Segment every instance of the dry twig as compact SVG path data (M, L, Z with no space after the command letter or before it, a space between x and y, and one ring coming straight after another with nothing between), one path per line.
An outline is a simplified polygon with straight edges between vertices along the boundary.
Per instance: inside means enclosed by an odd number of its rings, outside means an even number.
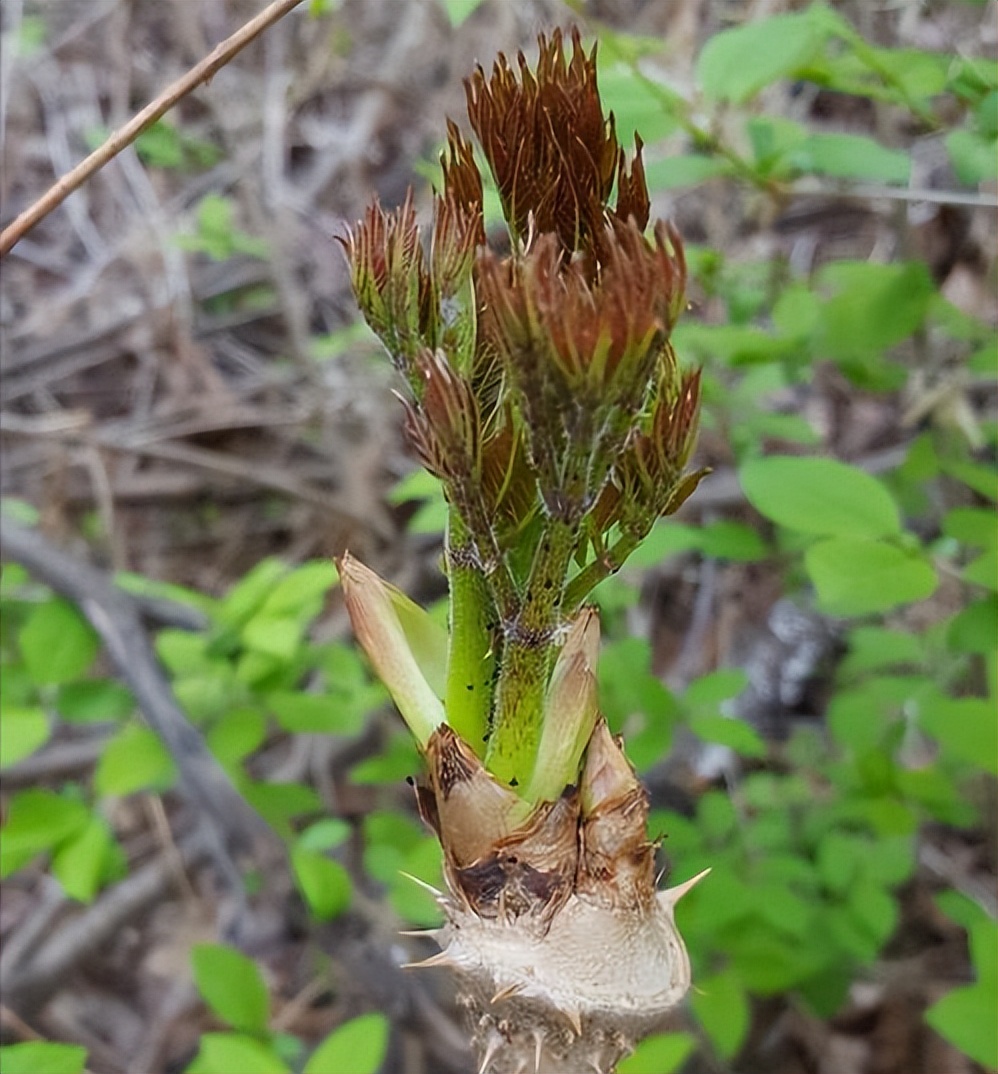
M20 238L56 208L73 192L117 155L177 103L200 85L207 82L260 34L299 4L303 0L275 0L265 10L216 47L208 56L173 84L111 136L95 151L59 180L41 197L0 233L0 257L4 256Z

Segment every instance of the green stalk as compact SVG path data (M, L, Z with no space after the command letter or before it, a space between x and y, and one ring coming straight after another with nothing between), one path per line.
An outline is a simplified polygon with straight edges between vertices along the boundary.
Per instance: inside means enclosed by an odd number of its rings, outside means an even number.
M484 579L474 563L471 539L457 511L452 507L449 513L446 550L449 587L449 639L445 707L449 724L481 758L484 753L492 699L492 679L495 657L489 622L492 611L492 601Z
M603 554L583 568L568 584L565 590L564 605L565 615L570 616L577 612L583 602L597 585L619 569L630 555L641 543L644 538L625 533Z
M494 728L490 737L485 759L486 768L498 779L511 785L524 785L532 772L539 742L548 682L560 644L561 613L565 579L578 539L578 525L552 519L545 529L535 553L520 613L513 622L503 622L504 642L502 663L497 687Z

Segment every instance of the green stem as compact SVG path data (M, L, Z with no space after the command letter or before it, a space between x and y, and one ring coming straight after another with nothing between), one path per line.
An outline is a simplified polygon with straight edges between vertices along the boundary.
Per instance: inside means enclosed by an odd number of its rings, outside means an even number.
M520 611L514 620L503 621L504 643L501 669L497 686L494 729L490 737L485 760L486 767L502 782L524 785L532 771L539 741L548 681L559 646L566 573L577 545L579 525L551 519L536 549Z
M492 601L484 578L475 563L471 539L457 511L451 507L448 525L446 551L449 588L449 640L445 708L449 724L479 756L484 756L492 699L494 652L489 619L493 613Z
M566 587L564 601L565 614L569 618L576 613L583 602L597 585L619 569L630 555L640 544L643 538L625 533L604 553L580 571Z

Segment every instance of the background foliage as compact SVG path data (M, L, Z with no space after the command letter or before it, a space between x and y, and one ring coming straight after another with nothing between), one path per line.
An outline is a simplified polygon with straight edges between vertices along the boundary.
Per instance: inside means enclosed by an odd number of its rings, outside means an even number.
M998 971L994 897L996 733L996 342L994 302L972 309L918 244L910 209L923 201L963 206L993 239L998 126L998 68L992 58L876 43L835 6L817 3L719 28L698 52L690 86L675 86L659 40L587 20L600 45L602 88L625 141L640 130L656 205L702 190L694 209L709 214L719 191L749 199L745 226L761 234L793 199L866 200L880 208L888 239L865 250L859 238L820 262L789 258L777 243L737 243L738 257L703 240L709 229L687 220L693 305L673 336L682 361L704 365L703 460L738 480L733 492L711 499L710 480L677 521L661 522L623 576L602 584L601 706L654 791L651 837L665 836L664 859L679 880L710 864L713 872L678 911L694 962L695 995L672 1031L647 1040L621 1067L622 1073L777 1068L767 1038L797 1021L840 1026L861 1013L872 988L884 1004L899 990L883 980L910 958L924 976L927 949L957 950L938 979L914 988L915 1013L969 1070L998 1068ZM295 881L313 928L373 899L385 901L394 922L434 925L436 906L416 880L440 883L439 850L396 789L419 760L353 646L321 627L336 604L336 573L326 557L293 565L267 557L218 596L125 573L117 581L129 593L181 602L205 616L205 630L159 628L154 643L181 705L235 785L287 843ZM8 562L2 576L0 764L7 771L80 732L100 744L92 772L4 792L0 874L6 884L37 884L44 869L76 903L100 901L134 866L120 833L121 802L151 796L172 803L179 789L177 762L143 720L126 685L110 677L95 633L78 608ZM667 563L764 573L784 600L810 610L835 643L825 664L808 672L822 687L806 718L774 728L742 716L737 703L753 685L751 663L697 656L691 673L667 675L641 621L650 579ZM383 1069L391 1022L384 1012L340 1016L330 1032L288 1032L274 1015L270 972L229 943L193 945L189 972L211 1018L185 1068L193 1074L239 1071L372 1072ZM314 778L276 779L262 759L270 746L305 735L361 744L347 767L350 786L370 789L359 812L337 811ZM175 247L217 262L268 257L268 242L241 225L228 193L203 195ZM138 148L149 172L209 168L226 151L186 129L182 115L162 121ZM390 500L406 507L410 547L433 547L443 508L434 481L417 472L397 483ZM31 1039L0 1048L3 1072L83 1071L86 1048ZM835 460L842 413L864 411L889 422L873 456ZM369 345L351 324L313 339L319 369ZM24 54L43 46L45 11L22 19L16 46ZM919 155L928 143L941 148L945 184L927 188ZM486 16L488 5L452 0L442 5L454 25ZM834 118L823 124L795 101L819 94ZM3 508L30 526L42 523L21 499ZM973 268L994 289L993 246ZM315 28L336 17L336 4L312 3ZM928 1029L907 1027L927 1055Z

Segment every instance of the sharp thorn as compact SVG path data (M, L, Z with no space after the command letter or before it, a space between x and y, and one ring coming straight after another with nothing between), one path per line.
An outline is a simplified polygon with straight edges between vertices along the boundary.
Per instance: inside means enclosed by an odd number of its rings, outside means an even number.
M421 879L407 872L400 871L400 875L411 881L424 890L431 894L438 901L444 898L443 892Z
M401 930L396 934L403 937L430 939L435 941L444 934L445 929L433 928L425 929Z
M582 1036L582 1030L581 1011L574 1009L564 1009L562 1012L570 1023L577 1036Z
M420 961L407 963L403 964L402 968L409 969L430 968L440 966L455 964L449 953L445 950L432 955L425 959Z
M535 1074L539 1074L541 1066L544 1042L544 1035L538 1030L534 1028L533 1035L535 1046L534 1062L535 1064Z
M664 905L674 907L682 897L686 895L691 889L710 873L711 869L707 868L688 880L674 887L665 890L659 893L658 898Z
M490 1004L494 1005L504 1000L515 996L523 991L523 986L515 982L500 989L491 997Z
M478 1069L478 1074L486 1074L491 1063L496 1054L502 1045L503 1039L497 1032L493 1031L489 1036L488 1043L483 1054L482 1060Z

